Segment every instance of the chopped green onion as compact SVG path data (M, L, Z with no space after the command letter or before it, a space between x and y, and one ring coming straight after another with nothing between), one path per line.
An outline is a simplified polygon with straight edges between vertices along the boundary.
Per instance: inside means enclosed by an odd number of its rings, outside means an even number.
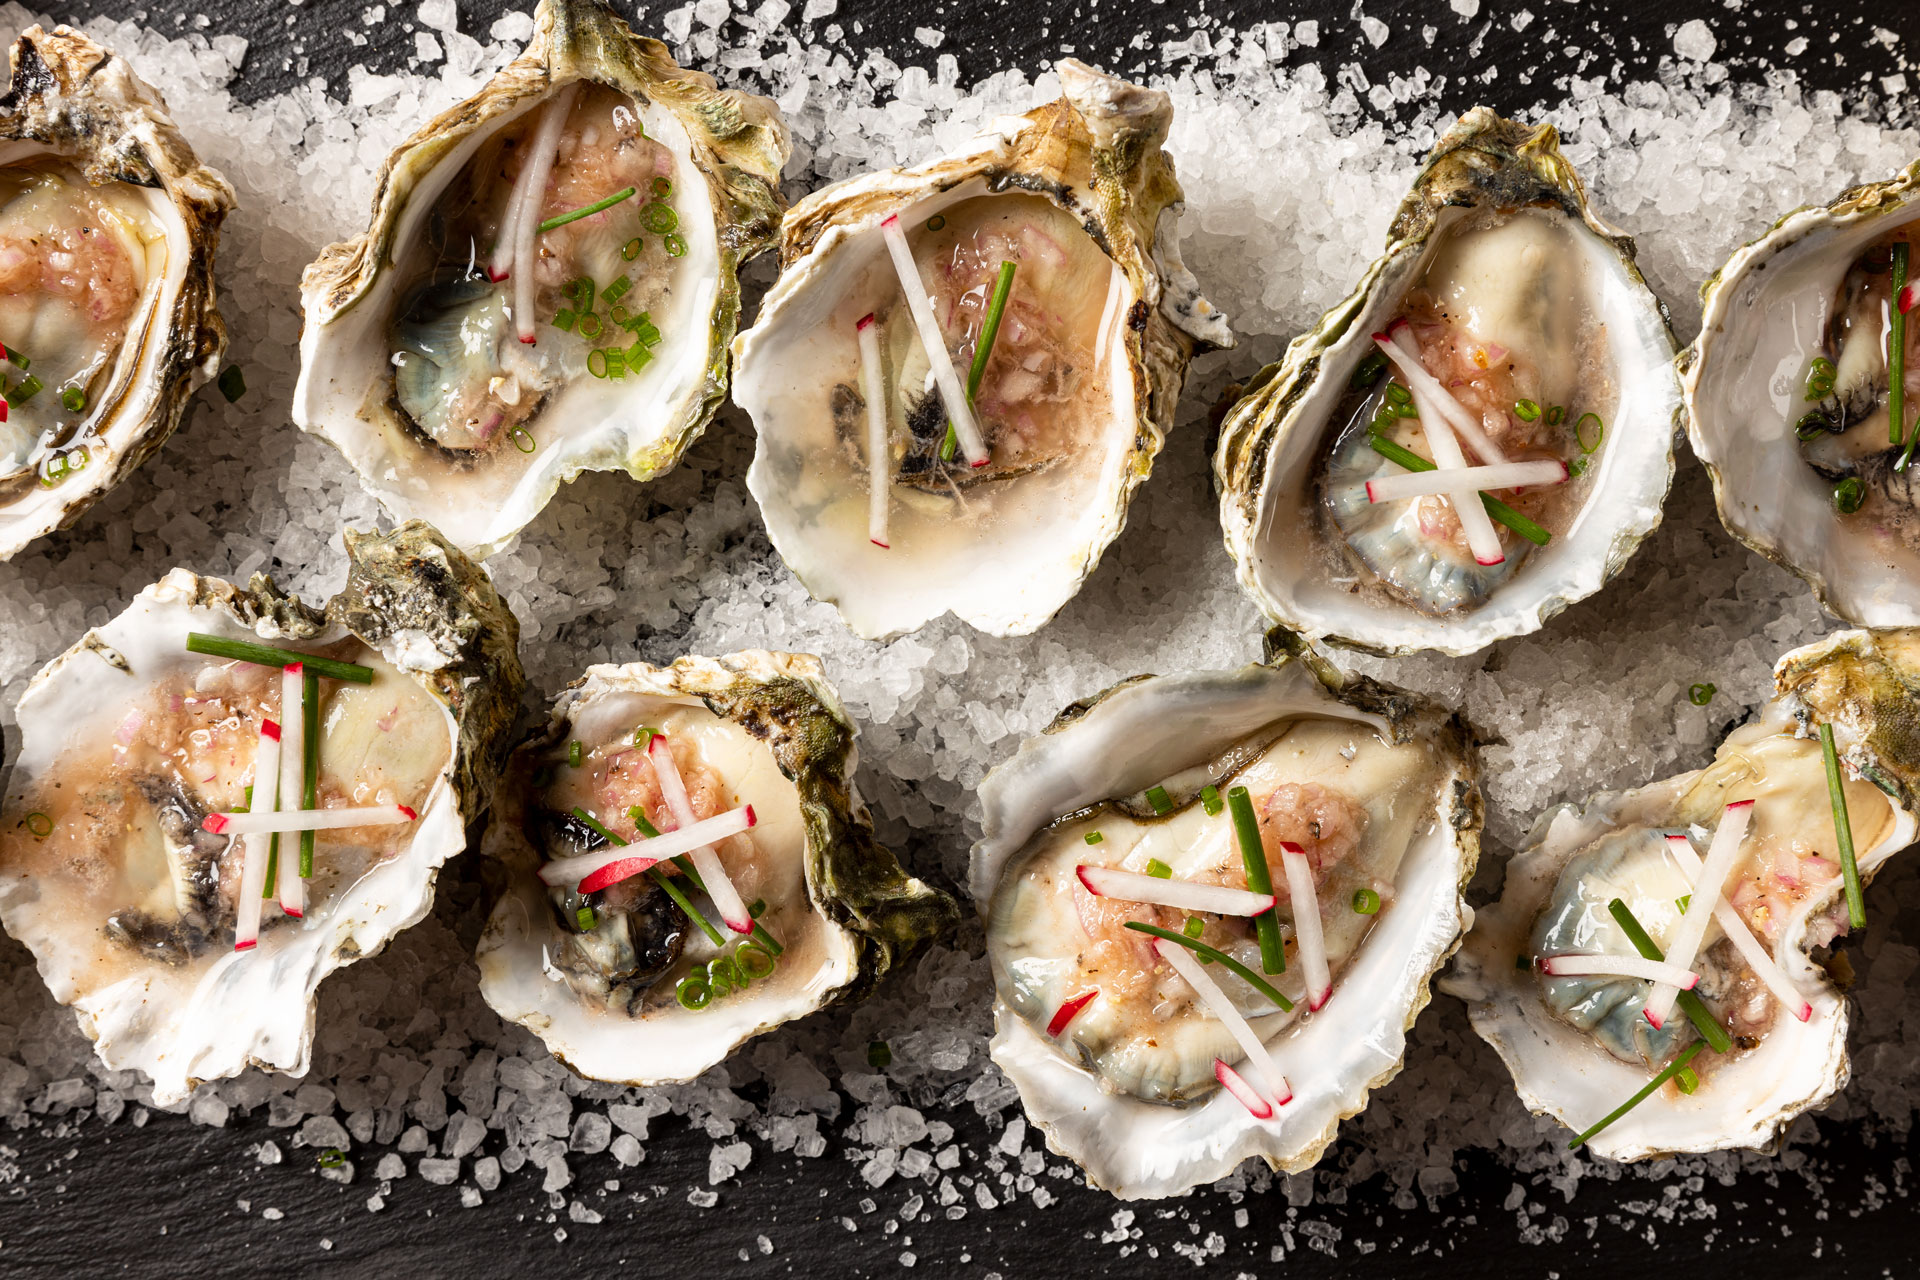
M1858 476L1848 476L1840 481L1834 486L1831 499L1833 507L1841 514L1852 514L1858 511L1864 503L1866 492L1864 481ZM1920 433L1916 433L1916 438L1920 440Z
M1243 785L1230 788L1227 796L1245 870L1248 889L1256 894L1273 895L1273 889L1269 866L1248 790ZM1261 952L1262 967L1267 973L1278 974L1286 971L1284 946L1275 910L1271 908L1254 917Z
M1696 1072L1690 1067L1683 1067L1675 1076L1674 1081L1679 1091L1684 1095L1692 1095L1699 1087L1699 1078Z
M600 298L609 304L614 304L631 289L631 281L625 276L619 276L599 293ZM616 323L620 322L617 312L614 317Z
M302 807L308 811L318 808L317 786L320 760L320 713L319 676L313 667L303 664L302 704L303 752ZM298 873L302 879L311 879L314 872L315 830L301 831L298 849Z
M568 762L570 766L577 768L582 765L584 752L582 743L576 739L568 743Z
M867 1057L870 1066L876 1070L885 1068L891 1064L893 1055L887 1042L878 1040L869 1042Z
M1577 1149L1618 1120L1649 1097L1662 1085L1680 1074L1704 1046L1703 1042L1696 1041L1627 1101L1600 1121L1574 1138L1569 1144L1568 1150Z
M574 299L579 309L584 312L591 312L597 287L591 277L581 276L568 281L562 291L565 295Z
M622 351L623 364L628 371L636 373L654 359L652 353L641 340L637 339L632 345Z
M1387 356L1376 348L1372 353L1357 366L1349 381L1349 391L1360 391L1371 387L1378 379L1387 366L1388 360Z
M571 308L562 308L557 313L552 322L554 327L564 332L573 330L576 319L576 314Z
M1679 911L1683 914L1685 913L1691 900L1691 893L1680 897L1675 900L1676 905Z
M1906 314L1900 310L1900 298L1908 279L1910 245L1903 240L1893 245L1891 251L1892 272L1887 343L1889 383L1890 439L1892 444L1901 445L1905 433L1904 410L1904 391ZM1904 470L1913 453L1913 443L1909 441L1896 469ZM1914 439L1920 440L1920 431Z
M1218 815L1224 807L1224 802L1217 788L1212 785L1207 785L1199 792L1204 812L1210 816Z
M624 349L615 347L603 348L607 376L612 379L623 379L628 372Z
M1205 922L1198 917L1188 917L1183 926L1183 931L1186 937L1194 939L1200 938L1204 932Z
M1798 439L1804 442L1810 441L1833 429L1834 421L1822 410L1817 408L1807 412L1796 422L1795 431Z
M1170 866L1157 858L1150 858L1145 867L1145 874L1151 877L1169 880L1172 876L1172 870Z
M365 666L274 647L199 633L188 633L186 647L189 652L281 668L293 663L302 663L304 670L320 677L362 684L372 684L375 672Z
M1825 357L1815 357L1811 363L1806 385L1805 400L1809 402L1821 400L1832 392L1837 376L1837 369L1833 362Z
M577 320L576 329L579 336L590 341L599 337L603 330L603 323L599 316L589 310L579 315Z
M318 1165L323 1168L337 1168L345 1165L346 1161L345 1153L338 1148L329 1148L321 1152L317 1159Z
M635 749L644 751L648 749L653 738L658 735L660 731L650 726L643 725L636 729L632 738L632 744Z
M1551 427L1557 427L1564 421L1566 410L1563 406L1554 405L1547 408L1545 415L1546 424Z
M636 829L643 836L650 839L658 837L660 833L648 819L640 806L636 805L629 809L628 814Z
M713 997L711 988L703 975L697 971L681 980L676 987L676 999L680 1005L690 1011L698 1011L708 1006L711 1002Z
M1377 891L1370 888L1359 888L1353 895L1352 908L1355 913L1365 915L1377 914L1381 906L1381 898Z
M1411 404L1412 400L1410 389L1397 382L1390 382L1386 387L1384 393L1385 399L1397 407Z
M603 211L636 195L636 188L629 186L614 194L587 206L548 219L540 223L537 228L538 233L545 233L572 222Z
M1204 943L1177 932L1139 921L1127 921L1125 927L1185 946L1201 957L1221 964L1275 1003L1283 1011L1291 1011L1294 1004L1262 977L1233 957Z
M1545 546L1551 539L1551 533L1510 507L1482 492L1482 502L1489 516L1536 545ZM1370 437L1370 446L1379 454L1412 471L1421 472L1435 470L1435 464L1395 443L1375 434Z
M0 359L3 359L21 372L26 372L31 366L31 360L23 353L16 348L11 348L0 347Z
M1566 464L1570 478L1578 478L1588 469L1591 459L1585 455L1573 459Z
M610 308L609 317L614 324L623 328L629 328L633 317L623 304L615 304Z
M509 433L509 437L520 452L531 454L537 450L537 442L528 429L522 424L516 424Z
M31 399L44 388L44 384L37 376L29 375L9 393L9 399L15 404L23 404Z
M1698 706L1705 706L1711 703L1716 695L1717 689L1715 684L1704 682L1694 684L1689 688L1688 697L1691 704Z
M1698 995L1691 990L1678 992L1678 1004L1708 1045L1718 1053L1726 1053L1732 1044L1730 1034L1712 1015ZM1614 898L1609 902L1608 911L1644 959L1663 961L1665 956L1622 899Z
M1102 842L1104 838L1102 833L1098 831L1087 832L1084 838L1085 843L1089 845L1096 845Z
M671 195L673 188L671 181L664 176L655 176L651 182L650 189L653 196L657 199L665 199Z
M1017 264L1011 260L1002 262L976 344L965 393L970 407L974 403L995 343L1013 283ZM949 420L939 454L943 461L952 461L958 450L957 430Z
M61 394L60 398L62 406L68 411L74 413L82 412L86 408L87 398L84 389L75 387L64 390Z
M583 932L592 932L597 926L598 921L592 905L583 905L577 910L575 918L579 929Z
M1157 815L1164 815L1172 811L1173 805L1169 795L1163 786L1156 785L1148 789L1145 793L1145 799Z
M1520 399L1515 403L1514 410L1515 415L1524 421L1531 422L1538 420L1542 414L1539 404L1529 399Z
M649 233L663 236L677 230L678 226L677 214L666 204L652 201L641 210L641 223Z
M25 823L30 833L39 839L45 839L50 835L53 829L53 822L49 815L43 812L35 811L26 816Z
M243 371L237 366L228 365L222 371L218 379L218 389L229 403L237 402L245 393L246 387Z
M1600 447L1605 435L1605 422L1597 413L1585 412L1574 423L1574 432L1577 443L1584 454L1592 454ZM1588 443L1586 425L1590 419L1594 425L1592 442Z
M1850 926L1857 929L1865 926L1864 900L1841 771L1831 724L1824 723L1819 727L1836 839L1843 878Z
M643 240L639 237L633 237L621 249L621 257L627 261L635 261L642 251L644 246Z
M946 225L946 221L943 215L937 214L927 220L924 227L931 232L936 232L943 229Z
M677 233L670 233L663 237L663 247L669 257L677 258L686 254L687 248L685 240Z
M593 376L600 379L606 379L609 375L609 370L606 349L596 348L589 352L586 360L588 372ZM599 365L595 366L595 357L599 357Z

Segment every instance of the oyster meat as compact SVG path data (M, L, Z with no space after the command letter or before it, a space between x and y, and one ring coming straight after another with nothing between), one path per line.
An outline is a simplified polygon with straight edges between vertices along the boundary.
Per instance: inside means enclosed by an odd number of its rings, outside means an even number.
M782 272L752 328L736 341L736 397L756 423L756 454L747 479L781 557L815 596L835 605L855 632L876 639L914 629L948 611L992 635L1030 634L1072 597L1124 525L1127 505L1165 439L1192 354L1233 342L1224 319L1205 302L1177 254L1176 231L1182 193L1163 147L1172 113L1169 98L1067 60L1057 64L1064 96L1022 116L1002 119L961 152L915 168L872 173L817 192L791 209L782 226Z
M321 613L281 593L261 574L247 590L175 569L114 620L90 632L36 676L18 704L22 741L0 817L0 924L30 948L56 1000L72 1006L107 1067L145 1071L162 1106L183 1100L200 1081L232 1076L252 1065L302 1075L312 1047L316 987L332 970L374 953L430 909L439 865L464 847L466 828L486 807L525 685L515 652L518 626L479 569L426 526L413 522L386 536L346 534L351 564L346 588ZM259 644L370 668L371 681L317 680L312 804L293 805L294 779L281 773L280 809L405 808L411 821L318 829L307 879L299 879L297 818L271 854L274 899L263 907L260 881L247 882L248 840L218 833L224 813L261 808L248 792L278 723L294 719L280 668L188 651L191 635Z
M1473 1026L1501 1054L1527 1107L1580 1130L1595 1125L1688 1052L1693 1088L1667 1083L1588 1140L1590 1150L1618 1161L1733 1148L1772 1149L1795 1117L1826 1102L1848 1082L1847 1002L1815 956L1849 928L1841 862L1819 727L1830 726L1836 739L1852 842L1863 883L1916 837L1920 762L1909 733L1912 701L1920 689L1920 632L1839 633L1785 656L1774 670L1777 694L1757 719L1729 734L1705 769L1546 813L1508 867L1501 899L1482 910L1442 988L1467 1001ZM1655 1022L1653 983L1620 974L1551 976L1547 959L1572 954L1632 959L1642 955L1620 919L1623 906L1663 956L1669 954L1696 899L1706 905L1706 928L1691 964L1699 1005ZM1751 801L1729 875L1714 903L1698 887L1724 816Z
M1657 524L1669 484L1679 403L1668 317L1634 265L1632 241L1596 217L1551 125L1527 126L1480 108L1466 114L1442 137L1390 228L1388 248L1351 294L1251 382L1225 419L1214 463L1225 539L1246 589L1274 621L1310 636L1388 655L1431 649L1459 655L1538 628L1557 611L1599 589ZM1453 492L1410 472L1487 467Z
M549 726L517 751L484 845L501 892L477 950L482 994L497 1012L537 1033L555 1055L586 1077L630 1084L658 1084L697 1077L756 1034L839 1000L863 995L922 944L953 927L958 909L946 894L906 874L874 837L851 780L856 765L855 732L814 657L751 650L721 658L683 657L668 667L595 665L559 697ZM700 824L733 820L737 827L705 846L687 846L679 833ZM646 852L680 840L678 860Z
M1080 1162L1092 1182L1126 1199L1170 1196L1224 1176L1249 1155L1292 1173L1312 1166L1373 1089L1398 1074L1408 1029L1428 999L1428 979L1453 950L1470 915L1460 895L1477 859L1481 807L1464 724L1413 696L1337 672L1305 650L1270 666L1137 679L1071 708L983 782L984 835L971 854L970 888L985 918L996 993L993 1053L1053 1150ZM1284 927L1266 945L1245 915L1180 905L1182 894L1245 890L1259 883L1237 825L1250 827ZM1274 989L1266 992L1217 963L1210 983L1178 939L1216 947Z
M216 371L227 341L215 304L211 270L220 227L234 197L222 176L200 164L174 125L160 96L112 52L64 25L49 33L37 25L21 35L10 50L11 86L0 98L0 560L74 519L161 446L183 418L194 389Z
M1702 330L1683 362L1691 442L1712 476L1720 518L1735 538L1806 579L1827 609L1851 622L1875 628L1920 624L1920 453L1914 449L1920 405L1920 314L1903 314L1895 304L1908 278L1920 277L1920 161L1889 180L1850 189L1828 205L1797 209L1738 252L1702 287ZM1896 337L1903 372L1897 397L1892 377Z
M368 489L398 515L426 517L472 554L492 554L538 514L559 486L586 470L621 469L644 481L670 469L708 421L727 391L727 348L738 320L740 263L770 245L779 217L778 177L790 144L771 101L717 88L709 76L677 67L659 42L636 37L600 0L541 0L533 43L474 97L429 122L386 161L367 233L327 249L303 276L302 370L293 405L296 423L340 447Z

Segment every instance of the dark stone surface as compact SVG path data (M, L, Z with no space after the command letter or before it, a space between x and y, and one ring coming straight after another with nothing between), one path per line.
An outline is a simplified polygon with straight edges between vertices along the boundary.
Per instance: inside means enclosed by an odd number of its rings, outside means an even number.
M623 1190L597 1200L604 1224L555 1223L535 1175L522 1170L476 1210L462 1210L454 1191L410 1177L395 1184L381 1213L366 1210L377 1149L355 1152L359 1178L348 1188L323 1180L304 1149L262 1167L245 1150L265 1137L286 1138L258 1116L217 1131L159 1114L144 1124L48 1126L0 1138L16 1154L21 1176L0 1193L0 1274L22 1279L81 1275L472 1276L527 1273L733 1275L898 1273L909 1251L922 1275L1274 1274L1269 1250L1286 1245L1286 1269L1297 1276L1535 1274L1630 1276L1708 1265L1718 1274L1869 1276L1906 1273L1917 1252L1905 1146L1822 1121L1830 1141L1726 1186L1681 1189L1679 1219L1660 1210L1660 1184L1587 1180L1572 1203L1532 1186L1520 1211L1500 1207L1521 1176L1475 1154L1458 1171L1462 1189L1433 1210L1398 1211L1378 1181L1337 1202L1291 1210L1279 1189L1237 1204L1218 1193L1134 1210L1134 1250L1098 1241L1122 1205L1073 1181L1042 1176L1059 1201L1043 1212L1019 1205L950 1222L930 1203L920 1223L887 1232L903 1201L927 1187L897 1181L872 1194L838 1152L810 1162L760 1151L711 1210L689 1205L687 1188L704 1184L709 1139L674 1120L657 1121L644 1164L622 1171L606 1156L573 1159L577 1193L617 1177ZM1920 40L1920 16L1909 0L1882 0L1845 9L1769 0L1622 0L1606 5L1531 0L1535 23L1516 34L1506 20L1520 5L1490 1L1469 21L1439 3L1371 2L1364 9L1393 28L1384 47L1369 49L1346 3L1215 0L1203 14L1228 26L1271 18L1321 18L1321 46L1291 55L1332 65L1361 56L1374 80L1422 66L1444 74L1435 90L1447 110L1482 102L1513 111L1553 97L1558 76L1651 76L1671 50L1672 25L1697 16L1710 22L1738 78L1758 79L1795 33L1813 39L1816 54L1792 62L1807 85L1867 96L1901 63L1898 50L1870 39L1876 25ZM1068 41L1080 56L1123 71L1158 68L1157 43L1185 35L1201 13L1151 0L1027 0L843 0L835 21L902 61L932 61L912 29L942 27L966 78L1017 65L1034 71ZM360 49L344 33L362 29L363 0L311 0L298 7L258 0L215 0L182 11L124 0L75 0L60 17L139 16L161 30L181 30L204 7L208 34L239 33L252 43L239 94L253 100L315 75L337 88L356 62L387 71L402 67L413 42L397 24ZM461 0L463 29L485 33L501 0ZM969 1109L943 1115L977 1151L993 1139ZM1175 1253L1217 1232L1226 1250L1198 1267ZM1558 1243L1520 1244L1520 1216L1543 1230L1566 1218ZM1312 1220L1338 1229L1338 1240L1316 1248L1297 1223ZM4 945L0 965L28 963L19 947ZM1893 886L1883 881L1872 897L1891 912ZM1423 23L1437 28L1431 47L1419 39Z

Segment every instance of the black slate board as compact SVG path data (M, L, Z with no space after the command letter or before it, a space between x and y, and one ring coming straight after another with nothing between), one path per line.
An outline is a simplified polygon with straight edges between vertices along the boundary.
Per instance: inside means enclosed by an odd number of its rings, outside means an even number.
M689 1205L686 1188L704 1184L709 1139L674 1120L656 1121L645 1164L623 1171L608 1157L573 1157L576 1191L619 1178L599 1226L555 1222L530 1170L512 1177L479 1208L463 1211L453 1191L410 1177L394 1184L380 1213L365 1209L377 1150L356 1151L360 1177L350 1188L323 1181L303 1151L277 1166L258 1166L247 1145L285 1134L257 1115L216 1131L157 1114L145 1125L57 1124L3 1137L22 1174L0 1192L0 1275L8 1277L256 1275L287 1277L614 1274L701 1276L901 1274L907 1252L919 1274L1020 1278L1108 1273L1301 1276L1640 1275L1709 1267L1721 1275L1903 1275L1919 1254L1905 1142L1868 1143L1848 1126L1818 1120L1829 1142L1777 1168L1685 1192L1712 1205L1712 1216L1661 1213L1657 1183L1586 1179L1573 1203L1533 1186L1519 1211L1501 1207L1521 1176L1474 1152L1456 1169L1462 1188L1434 1209L1398 1210L1378 1179L1336 1202L1292 1210L1278 1188L1263 1196L1200 1195L1170 1204L1125 1206L1076 1182L1043 1179L1059 1200L1045 1211L1014 1207L950 1222L930 1205L917 1225L888 1232L903 1200L927 1188L898 1181L872 1193L837 1152L809 1162L761 1152L712 1210ZM1872 28L1889 28L1920 49L1920 11L1907 0L1874 0L1847 11L1777 0L1613 0L1605 4L1530 0L1537 20L1523 33L1505 21L1521 5L1487 3L1467 22L1441 3L1219 0L1199 11L1148 0L842 0L836 21L901 62L931 62L913 29L942 28L967 80L1015 65L1035 72L1071 42L1078 56L1121 72L1158 69L1157 43L1186 35L1201 14L1223 25L1319 18L1322 42L1289 62L1363 60L1374 81L1420 67L1445 75L1435 92L1448 112L1481 103L1516 112L1555 96L1554 79L1571 73L1629 79L1654 75L1678 24L1697 17L1711 25L1736 79L1757 80L1794 34L1813 36L1819 56L1792 61L1804 85L1860 97L1901 66L1897 47L1871 40ZM363 0L311 0L296 7L260 0L212 0L188 9L142 7L136 0L73 0L57 18L128 17L174 32L205 11L205 35L240 34L251 46L236 93L252 102L315 75L339 90L351 65L398 70L413 48L402 4L376 44L354 48L344 33L362 28ZM1909 867L1875 884L1869 910L1892 912L1920 881ZM460 0L462 29L481 32L509 6L499 0ZM993 1138L970 1109L940 1113L975 1150ZM1817 1180L1836 1204L1864 1203L1822 1222L1809 1212L1808 1180ZM1125 1208L1133 1209L1131 1250L1098 1241ZM1361 12L1388 22L1392 38L1373 50L1358 26ZM30 964L20 947L0 941L0 966ZM1521 1216L1557 1240L1521 1244ZM672 4L650 4L634 20L640 30ZM1884 107L1904 124L1912 107ZM1191 1262L1175 1246L1211 1255Z

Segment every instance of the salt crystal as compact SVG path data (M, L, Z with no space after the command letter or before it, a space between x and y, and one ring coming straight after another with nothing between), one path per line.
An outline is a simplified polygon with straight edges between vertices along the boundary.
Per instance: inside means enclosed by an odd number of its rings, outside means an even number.
M422 1180L434 1185L451 1185L459 1178L461 1162L455 1159L431 1157L425 1157L417 1162L417 1171Z
M1679 56L1703 63L1711 59L1717 47L1717 40L1705 22L1699 19L1692 19L1681 25L1674 35L1674 49Z
M397 1180L405 1177L407 1171L404 1159L394 1151L383 1154L376 1165L374 1173L375 1178L385 1181Z

